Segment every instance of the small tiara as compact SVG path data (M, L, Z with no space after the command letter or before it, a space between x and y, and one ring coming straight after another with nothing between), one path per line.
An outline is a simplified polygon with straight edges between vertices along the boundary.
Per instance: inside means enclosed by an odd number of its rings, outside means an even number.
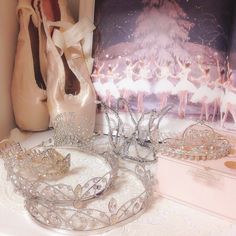
M85 207L77 207L76 205L69 207L60 206L46 201L40 201L39 199L31 198L26 199L25 206L30 215L34 221L44 227L55 230L70 232L91 233L91 234L104 232L105 231L110 230L114 227L125 223L132 220L137 216L143 213L151 201L152 191L152 177L149 170L148 172L143 166L137 165L134 172L130 173L134 174L138 181L140 181L142 185L142 190L134 197L127 200L122 204L120 202L124 201L124 198L120 199L121 196L111 197L107 196L101 200L102 204L99 200L93 201L91 205L89 204ZM127 171L127 169L122 168L118 171ZM109 197L109 201L106 203L107 198Z
M179 138L168 138L163 140L162 143L157 146L157 150L159 154L177 158L195 160L209 160L222 158L226 156L230 153L231 147L229 141L219 134L214 131L211 127L207 125L202 121L199 122L188 127Z
M76 187L66 184L61 183L53 184L47 181L53 177L62 178L69 172L71 157L68 153L65 158L54 149L51 147L43 151L32 149L21 152L13 157L5 159L5 165L8 175L8 179L10 179L15 189L15 191L20 193L27 198L35 198L59 204L69 204L75 201L79 202L91 199L97 197L107 190L110 186L117 173L118 168L116 159L110 153L106 152L100 155L93 153L93 155L103 159L110 169L107 173L100 177L95 177L89 180L84 185L77 184ZM28 171L29 167L34 170L37 164L39 168L34 171ZM81 152L78 148L78 156ZM80 191L81 195L78 195L78 191ZM57 147L57 149L64 148L62 147ZM41 144L40 148L42 148Z
M82 127L78 126L76 122L77 118L76 114L72 112L60 113L55 119L54 122L53 138L51 138L46 141L42 142L39 146L55 147L59 147L76 148L83 152L96 154L103 155L103 153L110 152L110 146L108 137L102 133L93 133L91 136L87 137L86 136L87 131Z
M131 111L130 107L127 101L120 97L117 101L116 108L114 109L109 107L105 104L101 103L104 110L109 129L108 134L111 147L112 151L117 155L123 159L134 161L141 163L150 163L155 162L157 158L156 153L156 145L157 141L154 135L155 134L159 133L159 126L161 121L166 114L171 110L173 106L169 105L165 107L160 111L152 110L151 112L143 113L141 115L137 121ZM125 123L121 118L120 109L121 105L127 107L128 120L130 121L130 124Z
M22 174L25 178L38 180L39 179L48 179L48 180L60 178L64 176L69 171L70 165L70 154L66 155L65 157L55 150L51 148L47 150L41 150L31 149L20 152L14 159L17 163L17 172ZM12 160L8 159L10 160L6 160L6 163L12 162Z
M7 140L3 140L1 143L0 152L0 157L4 159L7 158L14 157L14 156L19 154L19 153L23 152L23 148L21 147L20 143L12 141Z

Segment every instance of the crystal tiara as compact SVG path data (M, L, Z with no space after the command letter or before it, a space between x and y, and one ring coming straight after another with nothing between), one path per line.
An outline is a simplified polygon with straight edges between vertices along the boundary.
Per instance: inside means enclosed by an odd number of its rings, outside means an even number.
M225 138L221 135L214 131L211 127L207 125L202 121L199 122L188 127L179 138L170 138L164 139L160 145L158 145L158 151L157 149L158 154L182 159L199 160L209 160L222 158L226 156L230 153L231 147L230 142Z
M158 137L160 133L159 128L161 121L167 113L171 110L173 106L169 105L165 107L159 111L153 110L146 113L142 113L140 117L136 119L127 101L120 97L117 101L116 108L112 108L103 103L101 103L104 110L109 130L108 133L110 143L112 151L117 155L123 159L134 161L141 163L151 163L156 161L157 157L156 145L158 142ZM122 105L126 107L128 111L128 119L130 122L128 125L122 118L120 108Z
M90 179L84 184L82 185L78 183L75 187L68 184L60 183L54 184L50 183L50 179L62 179L69 171L71 157L69 153L64 158L57 150L64 147L49 148L41 145L28 150L21 149L23 150L14 155L14 157L5 158L5 167L7 171L9 180L11 180L16 192L18 192L27 198L35 198L50 202L53 202L59 204L71 204L71 202L76 202L85 201L97 197L106 191L110 186L116 176L118 169L117 159L113 157L111 153L105 152L101 155L94 153L90 153L94 158L96 157L104 161L110 170L101 176ZM78 156L82 153L80 149L75 149ZM42 147L47 149L43 150L40 150ZM77 194L79 190L80 195Z
M4 159L7 158L12 157L17 154L22 152L23 150L23 149L20 144L21 143L15 143L17 142L6 140L2 140L4 141L0 142L1 146L0 147L0 157Z
M152 191L152 177L149 170L148 172L142 165L137 165L133 173L142 186L142 190L136 196L124 201L126 202L120 204L121 200L117 198L106 196L109 199L106 204L102 198L102 205L98 200L96 208L92 205L92 208L90 205L77 207L76 205L69 207L60 206L46 201L41 201L38 199L33 198L28 198L25 203L26 208L33 220L42 226L50 229L57 230L60 232L77 232L89 234L100 233L111 229L116 226L121 225L136 218L134 217L143 213L151 201ZM122 168L118 171L128 171ZM95 204L93 200L92 204Z

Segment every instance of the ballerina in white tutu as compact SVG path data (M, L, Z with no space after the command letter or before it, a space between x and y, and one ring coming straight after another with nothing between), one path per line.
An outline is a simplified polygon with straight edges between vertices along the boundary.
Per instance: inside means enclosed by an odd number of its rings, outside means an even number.
M144 61L141 60L139 64L139 72L137 75L138 79L134 82L135 89L137 94L137 111L139 112L143 112L144 110L144 104L143 106L144 100L144 96L150 93L150 85L149 80L151 76L150 74L149 63L145 64Z
M99 67L96 63L94 66L94 70L91 76L92 78L93 84L98 98L103 101L104 97L105 99L106 93L106 92L103 85L104 83L104 78L105 78L104 74L101 73L102 69L103 69L105 64L104 63L100 66Z
M229 70L227 82L226 80L222 85L224 89L225 87L225 93L222 99L222 105L221 103L222 108L222 112L224 113L221 124L222 127L224 127L224 125L227 119L229 112L232 116L235 124L236 124L236 89L234 86L233 75L232 70Z
M200 87L196 90L191 99L191 102L194 103L199 103L202 105L201 108L200 120L202 120L205 112L205 116L206 122L209 118L209 106L212 102L212 98L211 100L212 94L212 89L208 86L210 86L210 68L203 68L200 63L199 66L199 68L202 72L204 74L197 79L193 79L191 80L201 85L200 86Z
M160 109L164 108L167 104L168 98L173 92L174 90L174 86L169 80L170 77L174 77L169 68L170 64L169 62L164 66L160 66L156 63L155 63L160 72L158 74L157 72L155 73L157 77L157 81L154 87L154 94L158 97L156 98L160 98Z
M134 69L139 61L133 64L132 63L128 58L126 61L126 66L124 71L124 75L126 75L122 78L120 80L117 84L117 87L122 97L128 101L130 96L135 93L135 90L133 77L135 73L134 74Z
M116 85L115 84L115 79L116 81L120 73L116 73L116 71L119 65L117 63L113 68L109 63L108 68L108 70L105 76L106 80L107 81L103 84L106 95L106 99L105 99L108 106L111 107L113 97L114 99L118 99L120 96L120 94L118 90Z
M210 99L209 97L209 102L214 104L214 108L213 112L212 121L213 123L215 121L216 115L218 112L219 109L220 111L220 119L222 123L222 113L220 107L221 109L221 102L222 98L224 95L224 90L222 87L223 82L224 84L225 78L225 69L220 67L219 59L216 57L216 63L217 67L218 77L215 81L210 82L210 86L214 87L213 88L212 91L212 95ZM217 54L215 55L217 56Z
M178 115L180 118L184 118L185 116L186 108L188 100L188 95L191 94L195 93L196 89L195 85L189 80L189 75L191 71L191 67L190 69L191 63L189 62L181 62L177 57L176 59L178 64L181 71L174 77L179 80L174 89L174 94L178 94L177 95L179 99Z

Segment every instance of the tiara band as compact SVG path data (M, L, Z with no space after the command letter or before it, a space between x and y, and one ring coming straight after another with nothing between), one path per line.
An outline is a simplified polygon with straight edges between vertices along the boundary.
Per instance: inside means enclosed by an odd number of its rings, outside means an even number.
M152 177L149 170L148 172L143 166L137 165L135 171L133 173L137 179L142 184L143 190L136 196L129 199L119 206L118 205L119 199L115 198L108 198L110 199L106 206L107 210L105 209L101 210L92 208L88 206L86 208L82 207L64 207L53 204L46 201L40 201L37 199L27 199L25 206L33 220L44 227L62 232L77 232L89 234L100 233L111 229L115 226L133 220L137 216L144 212L147 206L150 204L152 195ZM120 171L127 171L123 167Z

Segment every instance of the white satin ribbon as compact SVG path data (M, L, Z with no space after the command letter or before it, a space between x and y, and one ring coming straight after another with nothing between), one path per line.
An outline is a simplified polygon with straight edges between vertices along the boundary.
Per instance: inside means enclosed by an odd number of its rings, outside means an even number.
M60 55L62 56L65 51L72 47L77 45L85 38L87 34L92 32L96 28L95 27L88 18L84 18L80 20L80 21L73 25L71 23L63 22L49 22L49 25L51 25L65 29L65 31L63 31L56 29L54 30L52 38L55 45L59 50ZM91 58L89 57L84 60L88 60Z

